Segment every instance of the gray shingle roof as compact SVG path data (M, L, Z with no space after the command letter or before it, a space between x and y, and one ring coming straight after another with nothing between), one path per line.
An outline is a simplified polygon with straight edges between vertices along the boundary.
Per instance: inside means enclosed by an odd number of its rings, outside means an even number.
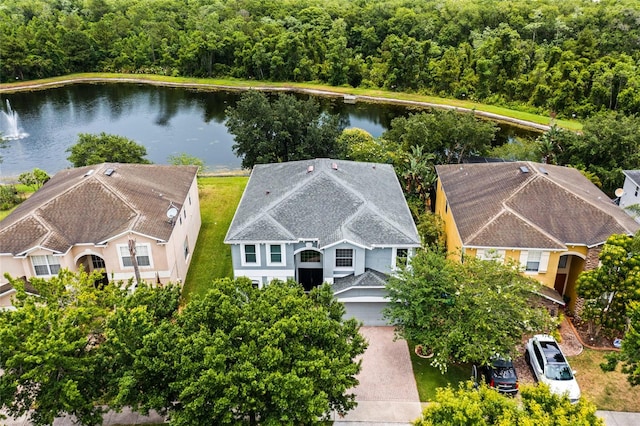
M160 241L166 241L170 236L174 225L168 222L166 212L171 201L179 210L197 173L197 166L174 166L106 163L97 165L65 170L58 173L39 190L21 204L8 216L0 222L0 253L9 253L16 255L38 246L64 253L73 245L85 243L96 244L127 231L131 231L152 237ZM116 170L110 177L103 173L109 168Z
M332 288L335 294L344 290L355 287L370 287L385 288L388 280L388 276L378 271L372 269L366 268L364 273L357 276L351 274L345 277L335 278Z
M435 166L464 246L563 249L568 244L593 246L603 243L609 236L616 233L633 234L640 226L576 169L528 162L448 165ZM519 169L524 165L530 172L524 173Z
M321 248L345 240L371 248L378 245L420 245L420 239L393 168L389 165L326 159L316 159L255 166L225 239L225 243L238 243L244 241L283 241L318 240Z
M636 186L640 186L640 170L624 170L623 173L625 175L632 181L633 181Z

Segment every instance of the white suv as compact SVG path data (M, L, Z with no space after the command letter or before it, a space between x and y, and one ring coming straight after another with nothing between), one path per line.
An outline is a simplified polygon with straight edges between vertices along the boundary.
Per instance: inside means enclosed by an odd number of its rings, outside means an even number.
M539 334L532 337L528 342L526 346L525 356L530 365L537 380L548 385L551 392L559 395L566 394L572 403L578 402L581 394L579 386L575 379L574 374L556 341L552 336Z

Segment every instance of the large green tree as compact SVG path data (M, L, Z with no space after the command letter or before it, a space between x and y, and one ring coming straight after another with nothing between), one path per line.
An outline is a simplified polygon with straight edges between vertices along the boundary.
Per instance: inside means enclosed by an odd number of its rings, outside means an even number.
M321 113L319 103L313 98L305 100L299 99L292 95L280 94L272 100L262 92L250 91L242 95L236 106L228 108L226 125L230 133L234 135L233 151L242 158L242 167L249 168L256 164L290 161L322 157L343 158L337 139L343 127L338 116Z
M343 320L344 307L334 299L331 289L326 285L306 295L299 283L274 281L263 289L254 288L247 279L222 279L215 282L205 297L190 302L173 322L166 322L146 337L137 351L137 361L121 382L120 403L146 409L153 408L168 411L173 424L181 425L200 424L310 424L334 410L344 413L355 406L354 395L344 392L358 383L355 377L361 365L353 359L364 352L366 345L355 320Z
M358 384L355 376L360 370L360 362L354 359L367 348L356 320L343 320L344 306L334 299L330 286L326 285L307 294L296 282L274 282L263 289L254 288L249 280L217 280L207 295L178 310L180 289L172 285L154 288L140 284L134 292L125 291L123 283L96 286L97 276L63 270L51 280L32 279L39 296L26 293L24 281L9 278L16 289L15 310L0 310L0 370L0 408L15 417L27 414L34 424L51 424L56 417L66 414L75 415L82 424L99 424L105 407L117 409L127 406L145 413L152 408L169 415L173 424L310 424L334 411L344 414L355 406L354 395L345 392Z
M474 389L469 381L455 390L450 387L437 389L436 400L426 407L420 419L413 424L417 426L464 426L469 425L522 426L537 425L542 426L565 425L579 425L604 426L604 421L596 415L597 407L583 398L575 405L567 397L553 394L545 384L534 386L529 385L520 387L521 400L510 398L484 386Z
M413 147L419 147L426 153L431 153L435 155L435 164L442 164L461 163L465 158L485 155L497 131L497 124L475 118L472 113L461 113L449 110L435 110L416 114L411 114L407 117L399 117L392 120L390 129L382 135L382 138L396 143L408 152Z
M623 178L622 170L636 169L640 163L640 116L625 116L620 113L607 112L595 115L591 118L585 121L583 130L580 135L572 135L565 137L562 145L554 152L559 164L575 166L593 173L600 178L605 192L612 194L616 188L622 186Z
M627 322L626 313L630 303L635 300L640 300L640 233L632 237L621 234L615 234L608 238L599 255L600 265L592 270L582 272L577 280L577 293L586 300L581 316L589 322L592 335L598 335L602 328L609 332L623 330Z
M602 369L606 371L614 371L620 361L622 365L621 371L626 374L629 382L632 386L636 386L640 385L640 302L636 301L629 303L629 307L627 314L629 321L627 330L622 341L621 351L611 353L606 356L607 362L601 365Z
M67 149L70 154L68 159L74 167L79 167L107 162L148 164L150 161L144 157L148 154L145 147L128 138L121 136L109 134L103 132L98 135L85 133L79 133L77 143Z
M30 283L38 292L38 297L26 294L23 280L9 278L17 292L14 301L15 310L0 310L0 369L4 371L0 376L0 406L15 418L28 413L30 421L37 425L52 424L55 417L65 414L74 415L82 424L95 424L101 422L102 408L97 403L102 395L106 374L98 368L99 348L105 324L105 319L123 293L111 284L100 290L94 285L95 278L85 273L72 274L64 270L49 280L33 278Z
M445 371L450 362L487 363L496 352L505 355L515 354L517 345L521 343L523 334L549 329L551 320L547 311L537 308L531 300L540 284L524 276L512 265L506 265L496 260L482 260L472 257L466 257L463 264L448 258L440 251L426 250L419 253L412 259L410 268L406 268L390 279L387 286L389 302L384 314L396 328L400 336L430 349L434 354L432 364Z

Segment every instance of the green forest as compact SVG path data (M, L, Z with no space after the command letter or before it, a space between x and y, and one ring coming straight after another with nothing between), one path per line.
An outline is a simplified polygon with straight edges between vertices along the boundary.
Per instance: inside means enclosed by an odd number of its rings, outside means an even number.
M199 77L227 77L275 81L303 81L410 92L477 101L561 117L584 118L606 109L634 115L640 111L640 2L631 0L351 0L3 0L0 10L0 82L30 80L80 72L117 72Z

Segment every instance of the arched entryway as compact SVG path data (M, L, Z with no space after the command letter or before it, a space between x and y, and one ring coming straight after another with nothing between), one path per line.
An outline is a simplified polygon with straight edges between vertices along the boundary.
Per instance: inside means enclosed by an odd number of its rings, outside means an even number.
M307 248L295 253L296 273L296 280L303 285L305 291L309 291L314 288L322 284L323 280L322 252L318 250Z
M104 260L101 256L94 254L89 254L81 256L76 262L76 265L78 269L82 266L83 270L89 273L96 271L99 271L101 274L101 278L96 280L95 285L101 287L105 286L109 282L108 277L106 270L106 265Z

